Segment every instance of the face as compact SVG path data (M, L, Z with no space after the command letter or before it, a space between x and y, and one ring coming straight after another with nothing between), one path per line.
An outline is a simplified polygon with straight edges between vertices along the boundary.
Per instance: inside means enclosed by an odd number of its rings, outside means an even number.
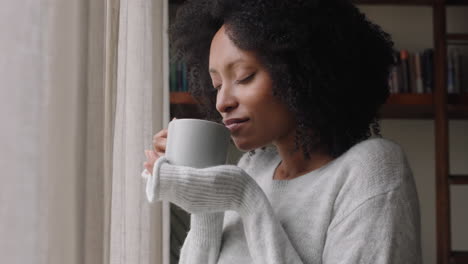
M293 115L279 99L273 96L271 77L254 53L238 49L227 35L224 26L215 34L211 44L209 63L209 69L213 85L217 92L216 109L223 116L223 121L230 130L233 141L239 149L247 151L264 146L270 143L276 144L294 137L295 124Z

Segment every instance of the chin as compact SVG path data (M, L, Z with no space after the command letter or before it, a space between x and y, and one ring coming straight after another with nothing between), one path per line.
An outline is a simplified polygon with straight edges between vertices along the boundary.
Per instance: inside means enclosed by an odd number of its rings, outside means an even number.
M256 142L249 140L232 138L235 145L238 149L244 152L246 152L251 151L266 145L267 144L261 144L260 142Z

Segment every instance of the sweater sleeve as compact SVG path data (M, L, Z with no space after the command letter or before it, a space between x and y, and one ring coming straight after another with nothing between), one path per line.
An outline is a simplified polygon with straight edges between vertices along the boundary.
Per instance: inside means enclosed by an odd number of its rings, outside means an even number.
M199 214L192 214L191 219L190 230L186 238L182 247L179 262L179 264L196 264L198 263L215 264L217 261L221 244L222 228L224 213L201 213Z
M420 256L419 231L419 215L417 209L414 205L414 201L404 199L400 188L382 194L376 195L363 202L349 213L330 226L328 230L323 255L323 264L330 264L338 263L343 264L367 263L390 264L421 264Z
M190 213L202 216L193 219L195 223L193 231L191 230L182 251L183 263L212 263L219 253L221 217L208 219L206 213L221 213L228 210L233 210L238 212L242 219L248 247L254 263L266 263L270 264L281 263L303 263L274 213L272 207L263 191L254 180L241 168L231 165L224 165L202 169L171 165L160 158L156 163L152 177L148 178L148 183L153 182L152 187L147 190L147 195L162 200L173 202ZM205 252L192 252L201 250Z

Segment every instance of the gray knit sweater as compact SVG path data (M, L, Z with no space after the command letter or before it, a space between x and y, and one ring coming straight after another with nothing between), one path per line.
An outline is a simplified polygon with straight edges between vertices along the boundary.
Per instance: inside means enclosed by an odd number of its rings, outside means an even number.
M252 156L246 153L236 166L226 165L202 169L196 169L168 164L164 157L157 160L152 174L146 173L141 174L147 179L147 197L149 201L158 200L171 201L191 213L191 229L182 247L180 264L225 263L240 264L255 263L276 264L302 263L325 264L338 263L421 264L419 203L413 177L402 149L397 144L385 139L368 139L354 146L335 160L318 169L291 180L273 180L273 174L281 159L274 148L259 150Z

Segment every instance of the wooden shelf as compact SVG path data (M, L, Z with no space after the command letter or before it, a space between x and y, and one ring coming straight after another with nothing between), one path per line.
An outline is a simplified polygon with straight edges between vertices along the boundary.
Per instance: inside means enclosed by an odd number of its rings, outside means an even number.
M375 5L419 5L432 6L435 2L437 0L354 0L352 1L356 4ZM446 5L468 5L468 0L446 0ZM169 0L170 4L174 4L176 5L184 3L187 0Z
M457 264L468 263L468 251L452 251L450 257L451 263Z
M352 1L356 4L383 5L425 5L430 6L434 4L436 0L354 0ZM468 5L468 0L446 0L446 5ZM176 5L184 3L187 0L169 0L170 4L174 4Z
M392 94L385 105L383 105L380 113L382 119L433 119L435 115L434 113L433 94ZM447 111L449 119L468 119L468 95L459 95L449 94L448 99Z
M468 0L446 0L446 5L468 5Z
M353 0L352 2L359 5L361 4L368 5L424 5L429 6L433 4L435 0Z
M449 175L449 180L450 184L458 184L467 185L468 183L468 175Z
M185 92L171 92L170 95L170 104L190 104L188 105L196 104L196 102L192 96L189 93Z
M450 41L450 40L461 41L468 41L468 34L464 33L451 33L446 35L446 39Z
M403 93L399 94L391 94L386 103L386 104L395 105L433 105L433 94L420 94Z
M375 5L415 5L432 6L436 4L436 0L352 0L354 4ZM446 5L468 5L468 0L446 0Z
M186 0L169 0L170 4L172 4L176 5L184 3Z
M434 119L434 113L433 94L391 94L385 105L383 105L380 113L382 119ZM451 119L468 119L468 95L454 95L450 94L448 97L448 104L447 108L448 114ZM170 103L173 105L195 105L196 101L186 92L171 92L170 97Z

